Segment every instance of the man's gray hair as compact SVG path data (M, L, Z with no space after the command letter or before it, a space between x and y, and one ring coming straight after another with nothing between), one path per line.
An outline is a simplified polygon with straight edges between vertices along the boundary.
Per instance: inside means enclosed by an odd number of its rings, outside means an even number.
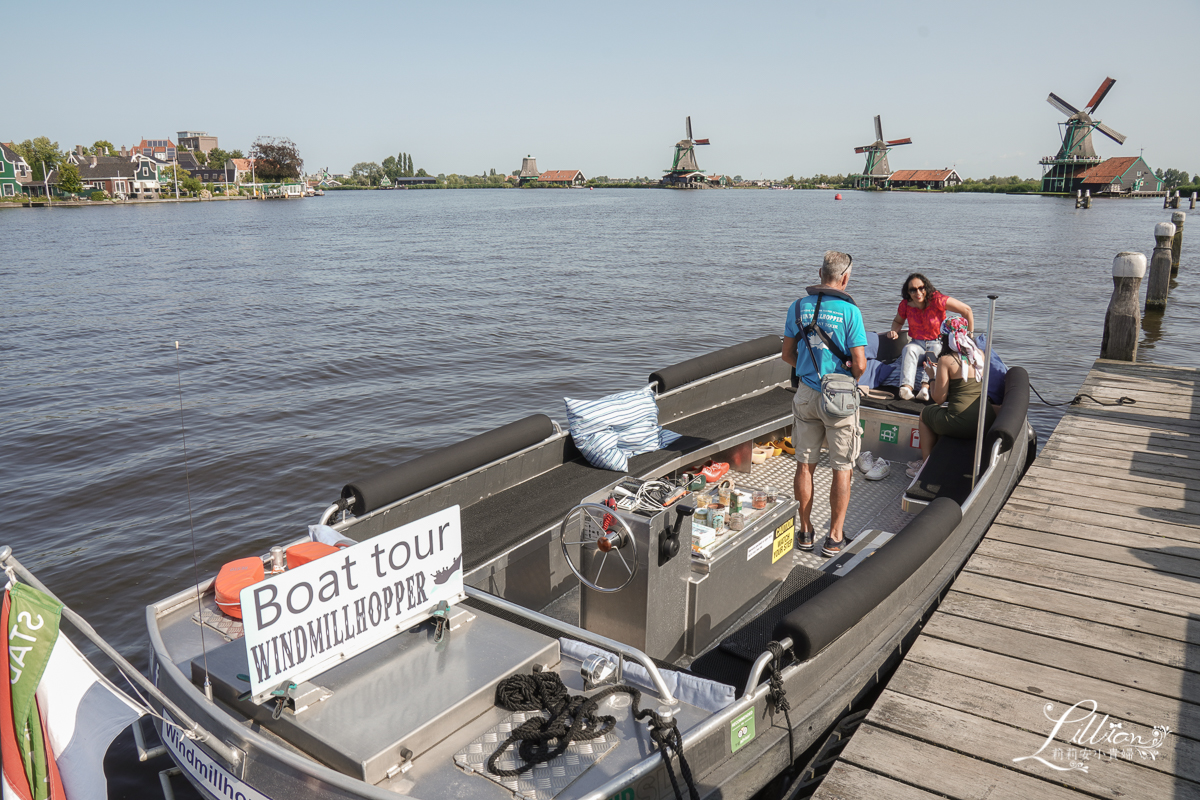
M820 270L820 276L824 282L831 283L838 281L851 269L852 257L848 254L842 252L830 250L825 252L823 264Z

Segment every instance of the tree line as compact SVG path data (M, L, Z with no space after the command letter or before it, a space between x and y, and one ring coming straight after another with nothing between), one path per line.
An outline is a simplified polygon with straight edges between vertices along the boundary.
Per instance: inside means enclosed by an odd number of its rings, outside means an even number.
M393 184L398 178L411 177L430 177L424 168L414 170L412 154L401 152L396 156L387 156L381 163L371 162L359 162L352 167L349 181L343 181L352 185L371 186L379 186L385 177Z

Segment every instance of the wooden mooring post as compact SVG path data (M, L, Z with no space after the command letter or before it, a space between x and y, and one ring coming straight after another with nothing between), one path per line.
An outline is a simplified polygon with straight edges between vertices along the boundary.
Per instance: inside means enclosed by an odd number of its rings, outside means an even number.
M1172 241L1175 234L1175 226L1171 223L1157 223L1154 232L1156 243L1150 263L1145 307L1147 311L1154 309L1166 309L1172 271L1171 265L1172 255ZM1117 271L1114 264L1114 277Z
M1091 207L1091 201L1090 190L1077 190L1075 208L1078 209L1082 208L1086 209Z
M1101 358L1135 362L1141 321L1141 310L1138 302L1141 283L1146 271L1146 259L1143 253L1121 252L1114 258L1112 270L1114 288L1105 317L1101 351Z
M1172 222L1175 227L1172 244L1172 254L1171 275L1174 276L1178 274L1180 263L1182 238L1184 223L1186 219L1186 212L1181 211L1177 211L1172 214Z
M1191 194L1189 206L1189 210L1194 210L1196 206L1197 198L1197 192L1193 191Z

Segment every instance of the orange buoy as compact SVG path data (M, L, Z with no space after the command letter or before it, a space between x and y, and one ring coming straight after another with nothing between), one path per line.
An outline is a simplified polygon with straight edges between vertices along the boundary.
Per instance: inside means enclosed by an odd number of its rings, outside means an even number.
M339 550L336 546L316 541L302 543L286 548L287 569L293 569L304 564L309 563Z
M263 580L265 576L264 565L260 557L249 557L225 563L220 570L214 582L215 598L218 607L229 616L242 619L242 612L240 602L240 593L243 588L253 585Z
M834 199L837 200L842 200L843 198L841 194L839 193L837 193Z

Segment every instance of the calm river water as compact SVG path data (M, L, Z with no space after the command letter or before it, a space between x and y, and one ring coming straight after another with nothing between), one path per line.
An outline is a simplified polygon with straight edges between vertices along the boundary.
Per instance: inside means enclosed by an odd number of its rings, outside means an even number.
M201 573L304 532L349 480L538 411L563 421L562 396L595 396L643 385L651 371L718 348L782 330L786 307L815 277L823 251L835 247L855 256L851 286L871 330L887 329L908 272L923 271L942 291L974 306L978 329L986 329L988 293L998 294L994 339L1002 358L1027 367L1036 388L1051 402L1071 399L1098 353L1114 255L1123 250L1152 251L1154 223L1171 219L1158 200L1102 200L1079 212L1070 201L1035 197L861 193L750 191L673 192L638 190L542 191L339 192L297 203L224 202L0 211L0 234L8 244L0 272L8 292L0 348L0 507L9 523L2 542L136 664L146 665L145 606L193 581L190 529L194 527ZM1194 279L1199 232L1187 232L1181 274L1166 314L1146 321L1139 359L1194 366L1200 339L1200 295ZM112 796L157 795L156 769L130 763L127 739L116 753ZM1033 419L1044 443L1061 412L1035 405Z

